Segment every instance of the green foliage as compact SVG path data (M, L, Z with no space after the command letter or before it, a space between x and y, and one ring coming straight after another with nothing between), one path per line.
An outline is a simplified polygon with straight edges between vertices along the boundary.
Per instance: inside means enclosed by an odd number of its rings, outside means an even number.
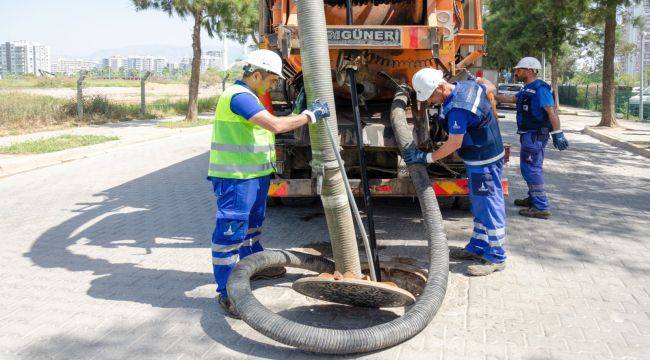
M91 123L102 122L112 120L127 120L135 118L140 118L140 108L139 104L120 103L111 102L104 96L97 95L92 97L85 97L83 101L83 111L85 120ZM73 118L77 116L77 105L76 100L70 100L63 105L62 110L66 116ZM153 114L145 114L145 118L149 117L153 117Z
M562 85L558 87L560 103L564 105L572 106L592 110L600 111L602 108L602 87L599 82L598 84L572 85ZM630 106L629 99L632 95L632 87L626 86L617 86L615 98L615 112L633 116L634 106Z
M202 26L208 33L210 37L219 36L219 37L226 36L244 43L249 35L254 37L257 32L258 17L257 0L132 0L137 10L145 10L151 8L160 10L166 13L170 16L177 16L183 18L190 16L195 18L200 16Z
M118 140L119 138L114 136L80 135L62 135L56 137L27 141L7 146L0 146L0 154L36 154L54 152L77 147L93 145L111 141Z
M76 84L77 78L64 76L50 77L38 77L31 75L17 75L0 79L0 88L6 88L10 89L19 88L76 88ZM140 80L109 79L99 79L87 78L84 82L84 87L140 87Z
M188 102L185 100L179 100L159 99L150 104L147 105L147 111L158 117L180 115L186 113L188 108ZM198 99L198 112L214 112L218 99L217 95L212 97Z
M41 128L53 126L69 121L69 117L64 113L63 108L67 101L63 99L59 99L47 96L36 96L17 93L0 93L0 133L19 133L31 128Z
M77 105L75 99L61 99L48 96L37 96L20 93L0 93L0 134L14 134L32 132L41 129L61 127L75 125L103 123L108 121L137 119L142 118L157 118L182 115L187 112L188 104L187 100L181 100L159 99L147 105L147 113L141 117L139 104L123 103L109 101L105 97L97 96L84 99L84 118L80 123L77 118ZM206 98L200 98L198 104L200 112L214 112L218 96Z
M561 55L563 44L575 42L581 17L588 4L588 0L540 0L536 1L524 0L492 0L487 3L488 9L484 27L487 35L488 47L487 66L499 69L510 68L523 56L532 56L539 57L543 54L550 56L554 53Z
M577 71L571 81L573 83L584 85L587 84L602 84L602 72L597 71L595 72Z

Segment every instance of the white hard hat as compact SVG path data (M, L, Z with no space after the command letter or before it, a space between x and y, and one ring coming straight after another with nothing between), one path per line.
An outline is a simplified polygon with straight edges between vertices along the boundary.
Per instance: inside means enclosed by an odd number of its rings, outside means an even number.
M431 68L424 68L415 73L412 79L413 88L416 92L416 97L418 101L426 101L433 93L437 87L444 82L443 71Z
M283 65L281 57L276 53L270 50L264 49L261 49L250 52L242 62L252 65L257 68L273 73L277 75L282 79L286 78L282 75L282 69Z
M514 68L515 69L520 69L518 68L527 69L541 70L542 68L540 61L533 57L523 57L518 63Z

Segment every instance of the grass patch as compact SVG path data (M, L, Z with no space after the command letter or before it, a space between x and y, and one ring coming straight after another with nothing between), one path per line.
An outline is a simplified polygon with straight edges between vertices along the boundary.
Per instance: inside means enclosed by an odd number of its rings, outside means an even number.
M161 99L147 104L147 111L142 117L139 104L115 102L100 96L96 96L84 99L84 117L80 121L77 117L77 105L75 99L63 99L47 96L32 95L20 93L0 93L0 135L17 134L26 133L46 129L93 124L99 124L114 121L120 121L136 119L152 119L186 114L188 106L187 100L179 100ZM199 99L199 112L215 111L218 96ZM201 126L199 125L188 124L188 126Z
M0 147L0 153L5 154L37 154L53 152L73 148L98 144L119 139L118 137L112 136L82 135L62 135L60 136L44 139L32 140L19 143L8 146L4 146Z
M23 77L8 77L0 80L0 88L76 88L77 77L72 77L58 76L53 78L49 77L42 77L27 76ZM86 79L84 82L84 87L140 87L140 80L112 79Z
M158 123L158 127L169 128L185 128L202 126L209 125L213 123L213 119L199 119L196 121L185 121L187 120L179 121L166 121Z
M179 100L159 99L147 105L147 111L160 117L179 115L183 115L187 113L188 107L188 100ZM217 96L206 98L199 98L198 103L198 113L206 112L210 112L214 111L219 97Z
M0 94L0 132L11 134L26 132L25 129L47 128L71 122L70 116L65 113L66 100L47 96L38 96L15 93L3 94Z

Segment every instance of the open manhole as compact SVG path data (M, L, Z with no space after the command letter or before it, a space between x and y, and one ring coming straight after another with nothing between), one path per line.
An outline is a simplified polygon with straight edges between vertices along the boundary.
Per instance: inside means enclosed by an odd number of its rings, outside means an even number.
M299 279L293 283L292 288L296 291L306 296L320 300L353 306L379 308L384 307L401 307L413 304L422 291L426 282L426 273L414 266L397 262L381 262L382 282L374 282L369 280L367 275L360 279L353 276L337 274L322 274L318 276ZM367 264L363 263L362 268L367 273Z

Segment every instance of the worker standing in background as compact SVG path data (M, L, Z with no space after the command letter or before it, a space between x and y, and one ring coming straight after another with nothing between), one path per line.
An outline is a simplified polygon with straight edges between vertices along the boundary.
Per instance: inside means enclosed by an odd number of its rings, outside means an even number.
M265 215L267 194L275 164L275 134L290 131L309 123L315 123L330 115L328 105L317 100L299 115L276 117L264 108L259 98L274 86L282 74L282 59L271 50L257 50L250 53L245 61L243 79L237 81L221 94L216 108L209 162L208 178L212 183L217 200L216 226L212 238L212 259L219 303L231 316L238 317L228 298L226 287L229 274L239 260L249 255L264 250L259 240ZM282 266L263 270L251 278L275 278L283 276L287 272Z
M516 96L500 95L496 96L497 101L517 103L517 131L520 136L521 149L520 154L520 167L521 173L529 188L528 197L514 200L515 205L526 208L519 211L520 215L528 217L547 219L551 216L548 200L544 186L543 165L545 150L548 140L552 136L554 147L561 151L567 149L569 145L561 129L560 122L556 109L551 86L537 77L542 64L532 56L521 59L515 68L515 79L526 84Z
M426 68L417 72L411 80L417 95L417 100L432 105L442 104L441 117L449 135L448 140L437 150L432 153L426 153L415 148L408 149L404 155L405 162L409 164L418 163L425 164L434 162L444 158L456 151L463 160L467 171L472 212L474 216L474 230L468 244L463 248L452 248L449 255L453 258L467 260L477 260L479 264L470 265L467 270L467 275L482 276L505 269L506 254L504 247L506 236L506 223L504 198L501 180L504 162L503 158L505 153L497 119L487 95L487 91L494 91L494 85L485 80L481 83L471 80L451 84L444 81L442 71L430 68Z

